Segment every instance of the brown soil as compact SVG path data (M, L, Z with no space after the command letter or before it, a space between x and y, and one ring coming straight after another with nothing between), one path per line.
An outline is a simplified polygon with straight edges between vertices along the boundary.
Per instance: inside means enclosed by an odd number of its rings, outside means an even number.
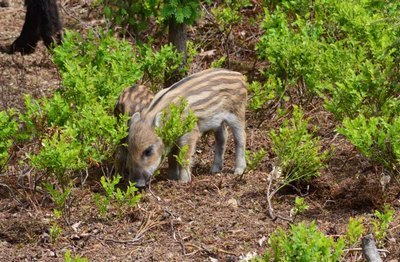
M229 141L224 172L219 175L210 175L209 170L213 155L213 140L210 136L202 139L198 146L193 169L193 181L188 184L180 184L161 177L152 183L151 189L143 192L143 198L136 209L126 211L121 218L115 209L106 219L100 219L91 194L99 191L99 177L102 171L94 170L83 188L75 187L70 225L62 224L63 232L56 243L50 243L49 232L53 219L51 201L38 192L34 195L25 188L26 179L31 171L29 166L19 165L12 159L9 169L0 175L0 261L62 261L66 249L94 261L215 261L237 261L249 253L263 254L268 246L268 238L277 227L289 227L288 223L280 219L273 221L268 215L268 207L266 195L267 180L272 168L275 155L270 151L257 170L248 174L241 180L232 175L234 156L233 142ZM396 210L396 220L391 223L384 246L390 252L386 255L385 262L400 258L400 251L397 247L400 235L399 186L396 182L383 192L380 182L381 171L358 153L349 142L335 133L335 122L332 116L324 110L319 101L312 101L305 105L312 124L319 127L318 133L326 148L334 147L332 156L321 176L307 184L298 186L310 208L295 221L317 221L318 226L325 234L337 236L344 233L350 217L362 216L371 221L374 210L382 208L385 203L391 204ZM23 94L30 94L36 97L49 96L60 84L58 73L45 47L40 43L36 52L28 56L0 54L0 110L12 107L23 108ZM238 28L233 32L236 42L232 43L230 68L241 71L251 77L258 77L255 69L265 65L259 62L254 63L254 45L260 33L258 27L249 23L247 28ZM248 149L271 148L267 131L279 126L281 120L272 109L267 108L259 114L248 112L247 137ZM21 1L13 1L9 8L0 8L0 46L3 50L18 36L23 23L25 12ZM88 6L77 1L63 1L67 5L61 12L66 27L84 31L86 27L103 22L88 13ZM215 57L220 57L222 44L211 22L204 18L189 31L192 40L203 43L204 51L216 49ZM296 190L287 189L275 196L273 202L275 212L288 217L294 205L294 198L300 194ZM209 66L210 58L203 53L193 61L192 71L198 71ZM344 261L361 261L361 251L350 251L345 254ZM15 149L15 156L24 157L27 145ZM257 10L247 10L249 16Z

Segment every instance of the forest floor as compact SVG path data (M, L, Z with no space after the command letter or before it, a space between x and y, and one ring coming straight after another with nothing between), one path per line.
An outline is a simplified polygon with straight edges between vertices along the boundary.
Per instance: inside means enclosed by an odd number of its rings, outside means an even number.
M66 249L94 261L215 261L238 261L251 254L263 255L268 245L268 238L278 227L289 228L289 223L280 219L273 221L268 214L267 192L268 180L274 164L274 157L267 132L278 127L282 120L271 106L258 114L248 111L247 116L247 148L251 150L267 149L268 154L257 170L246 174L241 180L233 175L234 153L233 141L229 141L226 156L226 166L221 174L211 175L209 171L213 156L213 137L205 136L200 142L194 158L193 181L186 185L167 180L162 176L152 183L151 191L143 191L143 197L137 208L120 219L114 211L109 219L100 219L91 194L100 190L99 178L102 174L101 170L92 170L84 188L75 188L70 225L64 225L61 237L54 243L49 242L49 231L52 219L52 205L48 198L33 197L22 185L31 170L12 161L7 171L0 174L0 183L8 186L0 186L0 261L62 261ZM358 153L351 144L335 132L335 121L332 115L325 111L320 101L307 101L305 112L312 124L319 127L317 133L321 138L325 149L333 146L332 155L320 177L297 187L309 206L308 210L296 217L296 221L314 221L325 234L337 237L344 234L350 217L363 216L370 222L376 209L381 210L385 203L392 205L396 211L396 218L390 225L384 247L389 253L383 253L385 261L397 261L400 257L400 210L399 185L396 181L383 191L380 181L381 171ZM36 97L48 96L61 85L57 70L44 44L40 43L35 54L25 56L0 53L0 109L23 107L23 94L30 94ZM260 62L255 63L254 44L259 36L259 28L238 28L231 33L243 41L232 44L229 67L252 77L256 77ZM209 67L209 56L221 54L221 41L207 18L202 18L197 25L190 28L189 33L191 40L200 42L204 45L190 67L193 73ZM18 36L23 24L25 12L22 1L12 1L9 8L0 8L0 46L3 50ZM61 11L65 27L82 31L86 28L102 22L94 18L85 4L70 0ZM281 192L273 198L274 212L288 217L299 192L290 189ZM363 261L360 250L349 250L344 257L344 261ZM18 156L25 155L24 146L15 151Z

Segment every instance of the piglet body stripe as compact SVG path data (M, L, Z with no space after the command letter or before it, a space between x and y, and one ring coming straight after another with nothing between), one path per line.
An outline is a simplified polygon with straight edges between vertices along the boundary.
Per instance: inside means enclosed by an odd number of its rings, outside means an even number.
M185 78L178 82L174 84L169 88L163 90L155 97L153 101L149 107L147 112L150 112L156 109L157 105L167 96L170 97L171 102L177 97L186 97L190 94L191 95L195 95L202 92L210 90L215 91L215 95L217 95L222 84L237 84L238 80L243 83L243 87L245 85L243 77L240 73L223 69L209 69ZM161 108L157 108L156 112L157 111L162 110L166 105L163 104ZM166 103L167 101L163 102Z

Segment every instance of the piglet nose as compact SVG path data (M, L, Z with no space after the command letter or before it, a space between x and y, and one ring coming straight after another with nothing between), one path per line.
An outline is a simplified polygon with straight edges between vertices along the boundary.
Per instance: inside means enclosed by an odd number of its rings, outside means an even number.
M144 188L146 185L146 180L142 179L137 179L135 182L135 187L138 188Z
M152 175L152 173L146 170L144 170L134 173L133 171L130 175L130 180L135 182L135 186L138 188L145 187L148 182L149 182Z
M148 182L150 179L152 175L149 171L145 170L142 174L146 182Z

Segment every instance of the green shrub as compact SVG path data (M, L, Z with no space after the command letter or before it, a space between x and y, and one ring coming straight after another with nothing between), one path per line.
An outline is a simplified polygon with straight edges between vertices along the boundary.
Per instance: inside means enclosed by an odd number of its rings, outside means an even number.
M25 95L24 98L25 112L19 113L18 118L19 122L22 123L22 128L20 134L16 138L17 141L26 141L42 135L42 133L46 131L47 126L45 113L41 105L41 101L36 100L29 95Z
M85 38L75 32L67 30L62 44L54 49L53 61L59 69L63 87L60 91L61 95L69 104L72 103L78 109L91 103L99 103L108 108L113 108L116 98L124 88L133 84L143 77L143 73L140 69L140 63L136 60L135 53L131 45L127 41L118 39L107 32L98 35L90 30Z
M171 1L160 1L162 4L160 10L160 15L162 20L166 20L171 18L175 20L179 24L181 23L190 24L194 23L201 13L200 10L200 0L173 0Z
M271 236L269 240L269 248L265 254L264 258L258 258L254 261L302 261L306 262L313 261L317 262L322 261L341 261L341 256L345 247L349 247L359 246L361 238L365 232L363 223L364 219L362 217L358 218L350 218L348 226L344 235L340 237L335 241L332 237L326 236L318 229L315 222L307 225L303 222L291 225L289 230L278 228ZM386 205L383 212L375 211L375 218L372 223L374 234L379 243L386 235L390 223L394 217L394 209Z
M18 131L18 124L16 120L15 119L15 112L11 110L12 111L0 111L0 127L1 125L0 132L0 170L6 165L9 159L9 150L13 143L13 139L16 135Z
M309 91L315 92L316 82L318 78L317 74L318 70L316 62L320 54L318 38L324 32L319 24L316 25L297 15L295 21L291 21L289 14L279 6L272 12L266 11L265 17L261 27L268 32L261 37L256 49L260 57L270 62L270 66L268 70L265 74L268 78L276 76L280 81L285 89L287 89L305 85Z
M174 72L179 74L184 73L189 69L186 67L181 65L183 59L182 54L177 51L172 45L168 45L162 46L158 52L154 52L152 48L152 40L148 44L144 44L137 47L140 64L140 70L144 73L143 78L144 81L148 80L151 88L154 93L157 93L162 87L165 81L165 75L170 75ZM188 60L192 59L189 56Z
M103 188L105 192L105 196L98 194L99 193L94 194L93 198L99 210L101 216L104 217L106 216L109 209L112 205L116 206L118 211L118 215L121 216L123 211L123 207L134 207L141 198L141 195L136 193L138 189L134 185L134 183L129 182L129 184L125 191L122 191L120 188L116 187L122 177L118 175L111 178L107 178L103 176L100 181Z
M217 60L215 60L211 63L210 67L213 68L222 68L225 62L227 57L225 56L223 56Z
M362 153L376 163L381 164L391 173L397 175L400 171L400 117L395 117L391 119L384 117L374 117L366 118L364 115L360 115L354 119L346 118L343 121L343 126L337 130L349 139L357 148Z
M73 112L71 106L62 96L58 91L50 98L33 99L31 95L24 95L24 104L25 108L24 112L19 112L18 117L18 121L21 126L19 133L15 138L16 141L26 141L41 137L52 128L57 126L59 127L65 125L67 121L71 116Z
M253 82L248 85L248 91L252 94L249 100L248 104L250 108L254 110L258 110L262 108L264 104L271 100L275 99L284 95L284 90L280 79L271 74L268 78L267 82L263 84L259 82Z
M178 54L169 46L162 47L160 52L153 51L150 45L144 45L134 49L127 41L118 39L110 33L90 30L85 37L76 32L67 30L62 44L53 49L53 60L59 70L62 88L58 89L53 96L48 98L34 99L29 96L25 96L25 112L17 114L12 111L8 112L0 112L0 123L3 128L0 132L0 167L6 164L9 157L8 151L14 141L32 140L38 145L35 150L27 153L30 165L43 174L38 177L48 182L44 185L55 204L54 211L58 218L63 217L68 222L70 208L72 204L71 191L73 187L72 180L78 171L87 170L91 167L97 167L112 156L121 140L127 135L126 121L119 121L112 114L116 99L123 89L134 84L144 77L150 79L158 79L151 82L155 86L164 81L159 81L168 70L174 70L180 62ZM123 204L134 205L141 198L135 194L137 189L131 184L124 192L117 188L108 198L116 202L119 212ZM61 232L56 221L52 228L55 237ZM98 196L98 203L105 202ZM165 65L170 64L170 69Z
M89 260L87 258L79 256L80 255L73 256L71 255L71 251L69 250L67 250L64 255L64 261L67 262L88 262Z
M268 61L270 65L264 74L268 81L273 83L279 80L275 85L269 84L254 86L254 95L250 102L251 108L259 108L271 99L281 97L272 95L282 90L286 95L297 94L308 96L318 95L324 99L326 108L339 120L344 122L340 131L366 155L376 162L383 165L389 170L398 172L399 157L396 152L398 145L396 135L390 134L397 129L397 117L400 112L400 101L398 97L400 90L400 79L398 58L400 54L400 32L399 28L400 6L394 2L329 0L314 1L308 0L287 0L274 3L270 8L265 10L265 18L262 24L265 33L260 39L256 49L260 58Z
M41 151L36 155L31 157L33 165L40 170L46 170L52 173L56 173L59 179L63 176L68 177L69 173L100 163L111 156L120 140L126 135L127 129L125 123L119 122L111 114L117 97L124 88L137 82L143 75L139 64L136 60L134 51L128 42L119 40L108 33L103 33L99 36L90 30L86 38L72 31L67 31L62 45L55 48L53 60L59 69L62 80L63 88L56 92L52 98L33 103L28 98L29 104L36 104L43 116L48 126L52 125L58 127L43 138ZM28 121L30 114L26 114L25 120L32 126Z
M325 167L325 162L328 156L328 151L322 152L322 148L318 138L313 136L307 129L308 121L307 119L303 119L303 113L301 109L294 105L293 115L290 121L285 120L281 126L278 133L274 131L270 131L270 137L272 141L272 149L276 156L276 166L282 173L283 177L281 182L282 186L286 185L292 182L301 180L306 181L316 176L319 176L321 168Z
M372 221L373 228L373 232L375 237L378 242L382 242L386 236L389 228L390 223L394 220L395 210L389 205L385 205L384 210L381 212L377 210L374 213L375 217Z
M49 232L51 242L54 243L58 240L59 236L61 235L63 231L61 227L56 223L58 222L54 222L52 226L50 227Z
M296 216L304 212L309 209L309 205L306 203L304 198L300 197L296 197L295 200L295 206L293 210L293 215Z
M54 125L55 126L62 126L66 125L68 120L69 120L73 113L73 108L71 108L71 102L65 99L60 92L56 92L51 98L44 98L42 103L42 108L45 113L46 117L47 125L50 126Z
M68 128L65 132L57 131L43 139L42 144L42 148L37 155L30 155L32 166L47 173L54 174L61 185L65 186L68 184L69 180L68 172L84 169L87 165L85 159L81 158L83 149L84 151L83 145L77 140L73 130Z
M161 117L161 121L160 126L155 129L156 134L161 138L167 151L171 151L172 147L177 146L176 143L179 138L188 133L195 127L197 122L197 118L192 111L187 109L188 104L187 100L181 98L178 103L171 103L168 108L163 111Z
M360 239L363 235L365 231L363 224L363 219L362 217L358 218L354 218L350 217L348 227L346 231L345 239L347 247L348 246L354 246L360 242Z
M393 85L394 81L386 81L398 79L396 72L398 68L395 64L399 51L395 44L400 35L397 25L391 21L398 21L399 7L393 3L385 5L377 5L372 1L343 1L324 0L318 1L299 0L295 1L283 1L271 10L265 9L265 17L262 26L266 33L260 39L257 48L260 58L265 59L272 64L266 72L267 76L272 73L281 79L286 89L306 87L306 91L323 94L330 94L327 98L328 108L336 111L335 107L339 107L338 118L347 113L353 114L355 110L364 110L356 104L364 105L372 109L386 103L387 98L392 98L398 88ZM347 111L340 108L351 106L353 110ZM368 99L364 99L366 95L370 95ZM346 99L341 103L337 103L342 99ZM340 85L348 87L345 90Z
M267 154L267 152L263 149L265 148L261 148L261 149L252 153L250 150L246 150L245 155L247 165L247 169L248 171L252 171L256 170L256 169Z
M119 0L115 1L105 0L99 0L100 5L104 6L104 13L107 19L115 26L122 27L123 31L128 31L138 35L141 30L145 29L151 20L154 19L159 23L163 23L170 18L174 19L178 23L192 24L201 14L199 6L201 1L197 0L171 1L151 0L143 0L135 1Z
M229 34L233 26L242 22L243 18L242 14L240 12L241 8L252 6L251 1L247 0L228 0L224 2L211 10L215 18L220 30L224 33L228 33Z
M126 30L132 32L137 33L147 27L148 19L157 12L157 6L159 1L155 0L141 0L137 1L115 0L99 0L99 5L104 6L104 13L106 18L115 26L119 26Z
M32 166L46 174L43 178L48 178L52 175L56 180L56 188L53 192L58 192L60 196L68 192L70 188L70 182L77 171L86 169L93 166L97 166L112 156L120 140L126 136L127 130L126 124L118 121L111 113L117 97L123 88L136 82L143 74L135 60L135 55L129 43L119 40L107 33L96 35L93 31L89 31L88 36L84 38L76 32L66 31L63 45L57 46L54 50L53 60L59 70L62 80L62 88L56 91L53 97L35 100L30 97L25 97L26 112L20 115L20 121L26 126L24 131L26 139L37 135L40 141L40 147L38 152L28 154L31 161ZM52 197L58 207L56 199Z
M61 217L69 226L70 222L71 210L73 198L71 193L73 188L73 184L72 181L69 181L68 185L62 185L62 189L52 183L48 182L43 183L44 188L50 196L53 201L55 205L53 212L54 216L52 225L49 230L50 238L53 243L56 241L63 230L61 226L60 226L58 222Z
M336 242L330 237L325 236L322 232L319 231L315 223L313 222L310 224L300 223L296 225L291 225L289 232L280 228L270 237L269 241L272 253L273 261L288 261L309 262L314 261L316 262L339 261L344 247L344 240L340 239Z
M13 138L19 141L35 139L39 146L34 152L28 152L31 166L44 174L41 178L48 181L55 177L54 187L47 183L47 190L55 203L55 212L68 221L72 186L71 181L78 171L99 166L113 155L117 146L127 133L126 121L119 121L112 114L116 99L123 89L134 84L144 77L150 79L155 79L151 85L156 86L161 83L165 73L169 70L174 70L180 62L178 54L169 46L162 47L159 53L153 50L149 44L134 48L126 41L117 39L110 33L89 31L85 37L76 32L67 30L62 45L57 46L53 51L53 60L58 68L61 79L62 88L56 91L52 97L39 99L34 99L29 96L25 97L26 110L15 118L10 114L0 113L0 122L6 127L0 133L3 142L0 146L0 164L4 164L8 157L7 151L11 145ZM140 198L134 195L137 189L130 184L125 193L117 189L108 198L116 202L119 211L124 204L134 205ZM16 136L18 125L22 126L20 134ZM58 232L56 223L54 227L54 233ZM105 202L98 196L98 203ZM168 63L171 67L167 68Z
M69 216L69 212L70 206L68 206L68 200L70 199L73 186L71 181L65 188L61 189L63 190L58 189L52 184L48 182L45 182L44 185L45 190L48 192L55 205L54 214L55 212L55 218L57 219L64 215L65 215Z

